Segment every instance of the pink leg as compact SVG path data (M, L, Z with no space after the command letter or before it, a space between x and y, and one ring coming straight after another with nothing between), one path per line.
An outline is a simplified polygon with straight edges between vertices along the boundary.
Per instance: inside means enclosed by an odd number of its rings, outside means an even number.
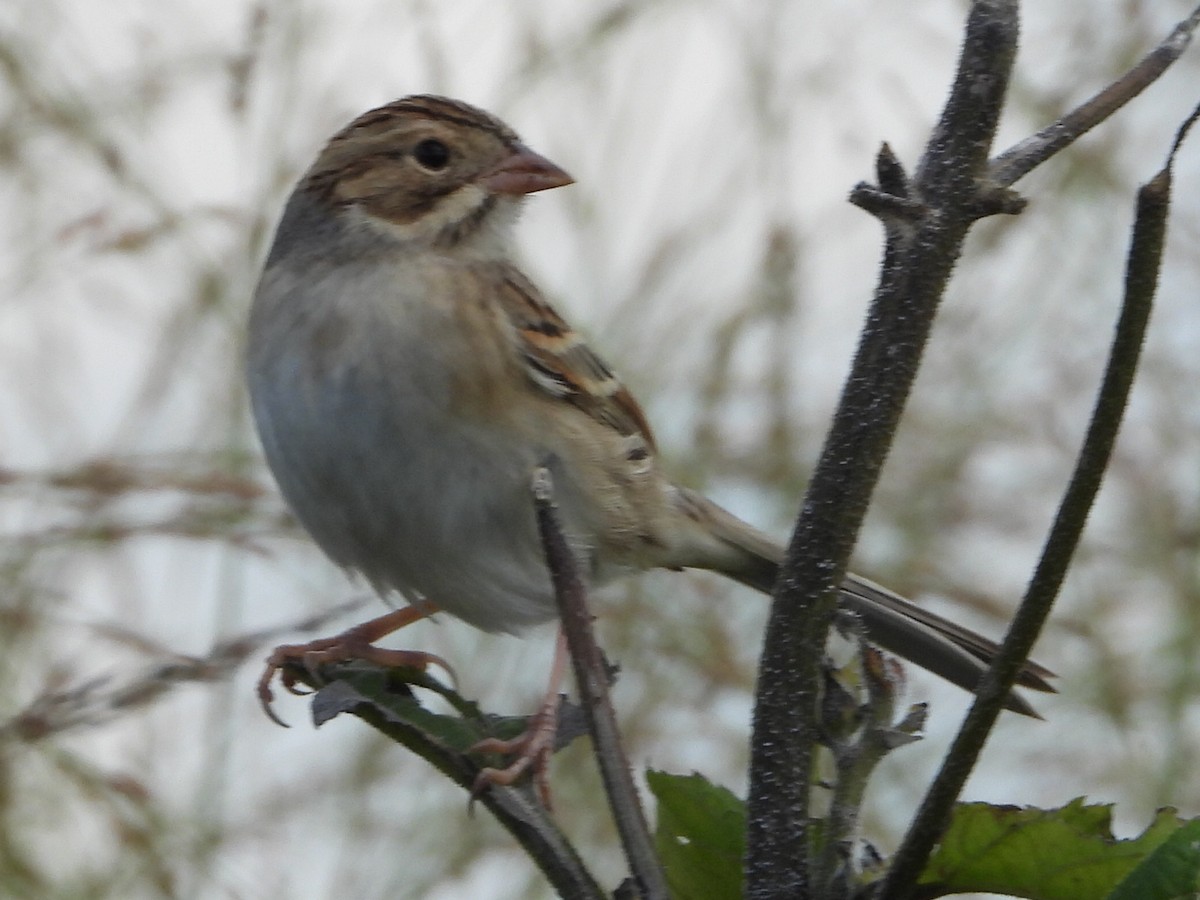
M527 770L531 769L535 787L547 810L552 807L548 775L548 763L553 752L557 730L561 686L565 676L568 653L565 635L560 625L557 636L549 683L541 704L530 720L525 732L510 740L488 738L473 745L468 752L508 754L515 753L516 757L510 765L502 769L487 767L480 770L472 787L472 797L477 796L491 784L511 785Z

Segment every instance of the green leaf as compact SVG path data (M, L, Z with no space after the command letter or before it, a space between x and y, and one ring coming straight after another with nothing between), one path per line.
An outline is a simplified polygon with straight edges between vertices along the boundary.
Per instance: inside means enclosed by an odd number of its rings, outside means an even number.
M666 873L673 900L741 900L745 823L744 803L727 789L714 785L699 774L683 776L651 770L646 773L647 781L658 802L658 819L655 839L658 852Z
M477 707L425 673L406 669L386 669L363 664L330 667L329 682L314 694L312 708L314 723L318 727L341 713L357 711L364 703L372 705L391 720L393 724L407 728L414 737L455 753L463 753L481 739L494 734L506 738L524 728L524 720L517 718L486 717ZM411 687L420 687L440 695L462 715L432 713L421 705ZM412 749L422 752L415 745L402 741Z
M1117 840L1111 833L1111 805L1085 805L1081 797L1059 809L1047 810L975 803L959 805L948 829L921 878L919 896L932 897L971 891L987 892L1041 900L1075 900L1105 897L1183 825L1172 810L1161 810L1152 824L1137 839ZM1121 898L1173 897L1178 895L1129 893Z
M425 673L409 669L389 669L360 661L322 667L316 675L299 666L290 670L297 680L317 690L311 699L314 722L317 726L343 714L352 714L421 757L465 789L473 792L481 764L491 763L493 755L471 752L474 745L484 737L510 737L526 728L525 717L501 717L481 712L477 705ZM475 799L491 811L540 868L561 896L595 898L606 897L580 856L535 795L535 789L525 778L513 785L492 784ZM582 713L577 706L562 708L556 744L561 745L582 731ZM440 695L456 714L434 713L420 703L414 687ZM505 763L496 755L495 763Z
M1117 887L1106 900L1172 900L1176 898L1195 897L1200 890L1200 819L1194 819L1183 825L1141 862Z

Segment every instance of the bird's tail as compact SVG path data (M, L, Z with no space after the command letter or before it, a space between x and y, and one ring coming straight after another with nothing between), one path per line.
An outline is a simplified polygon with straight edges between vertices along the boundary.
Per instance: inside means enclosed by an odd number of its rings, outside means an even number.
M858 576L848 575L841 585L839 604L859 615L869 640L969 691L974 691L998 649L997 643L918 606L895 593ZM703 534L704 547L691 566L711 569L765 593L772 594L784 554L784 547L702 496L679 488L678 501L686 515L699 526L696 533ZM1037 691L1056 692L1048 681L1055 673L1034 662L1026 661L1018 676L1017 685ZM1005 707L1020 714L1041 718L1021 696L1010 691Z

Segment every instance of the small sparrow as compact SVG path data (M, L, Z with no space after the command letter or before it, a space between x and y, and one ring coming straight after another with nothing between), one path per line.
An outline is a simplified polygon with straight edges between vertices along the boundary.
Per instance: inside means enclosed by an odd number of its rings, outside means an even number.
M556 606L537 528L529 483L535 467L548 464L564 529L586 580L598 585L620 574L656 568L712 570L769 594L785 551L780 544L702 496L672 482L660 467L654 436L639 405L611 369L557 313L513 261L512 230L526 194L571 184L569 174L525 146L510 128L490 114L459 101L426 95L407 97L361 115L331 139L290 196L255 295L249 325L247 374L253 412L270 467L295 515L334 562L366 577L383 597L397 592L411 604L331 639L277 650L260 682L260 696L269 703L271 677L287 660L328 661L357 657L400 663L441 662L430 655L378 649L372 642L403 624L441 610L487 631L514 631L555 618ZM858 614L869 640L972 691L997 645L853 574L842 584L841 605ZM1048 669L1027 662L1019 684L1051 692ZM1014 692L1008 708L1034 716L1032 708Z

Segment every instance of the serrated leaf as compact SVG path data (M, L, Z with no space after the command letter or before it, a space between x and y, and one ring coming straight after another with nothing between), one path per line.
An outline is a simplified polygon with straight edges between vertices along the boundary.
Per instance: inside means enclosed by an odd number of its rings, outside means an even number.
M1173 900L1177 898L1196 897L1200 890L1200 819L1193 819L1179 828L1141 862L1110 894L1106 900Z
M664 867L673 900L739 900L742 896L742 870L745 845L745 804L727 789L713 784L699 774L684 776L651 770L646 773L647 781L658 802L658 819L655 837L657 851Z
M1111 831L1111 805L1086 805L1080 797L1060 809L1046 810L975 803L958 805L951 823L920 880L922 897L977 891L1041 900L1075 900L1105 897L1182 824L1171 810L1162 811L1140 837L1124 840L1114 838Z

